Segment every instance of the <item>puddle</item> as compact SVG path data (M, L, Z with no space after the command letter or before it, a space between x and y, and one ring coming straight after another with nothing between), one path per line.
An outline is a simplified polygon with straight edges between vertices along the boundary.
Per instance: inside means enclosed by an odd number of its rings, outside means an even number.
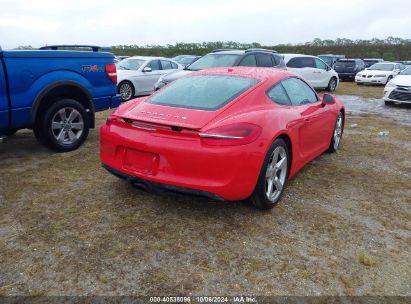
M353 114L364 113L379 113L386 117L391 118L399 122L404 125L411 126L411 105L400 105L386 106L382 99L364 98L358 96L348 95L336 95L344 104L347 110L352 112Z

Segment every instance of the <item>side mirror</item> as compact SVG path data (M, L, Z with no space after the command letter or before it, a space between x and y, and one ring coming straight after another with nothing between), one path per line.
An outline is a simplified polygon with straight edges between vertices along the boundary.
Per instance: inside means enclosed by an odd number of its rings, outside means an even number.
M322 100L321 104L323 107L327 105L327 104L330 105L334 104L336 102L334 96L330 94L324 94L322 98Z
M152 69L149 67L145 67L143 70L143 72L152 72Z

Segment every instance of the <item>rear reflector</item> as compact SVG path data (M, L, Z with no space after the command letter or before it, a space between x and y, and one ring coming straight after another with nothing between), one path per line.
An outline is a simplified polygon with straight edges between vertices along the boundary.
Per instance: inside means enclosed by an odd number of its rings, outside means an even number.
M258 126L250 123L240 123L236 124L233 124L220 127L205 131L206 132L199 133L199 135L203 144L217 146L228 146L243 145L248 144L254 141L258 138L261 133L262 129Z
M117 74L116 65L114 64L106 64L105 66L105 70L108 77L113 83L113 84L117 84Z

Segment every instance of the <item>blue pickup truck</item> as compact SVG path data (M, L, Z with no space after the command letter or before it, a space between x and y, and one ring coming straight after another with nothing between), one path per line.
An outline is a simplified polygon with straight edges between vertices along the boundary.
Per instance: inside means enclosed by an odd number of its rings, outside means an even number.
M28 128L33 130L38 141L49 148L60 151L70 151L76 149L86 140L90 129L95 127L95 112L117 107L120 103L120 98L116 90L117 76L113 53L106 52L97 52L58 50L52 49L46 50L22 51L0 51L0 136L10 136L20 129Z

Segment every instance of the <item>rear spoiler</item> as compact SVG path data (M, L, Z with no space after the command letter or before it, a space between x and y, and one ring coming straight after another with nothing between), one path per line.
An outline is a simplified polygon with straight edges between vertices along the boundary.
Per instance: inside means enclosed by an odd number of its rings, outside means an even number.
M90 45L52 45L48 46L44 46L39 49L42 50L58 50L62 48L90 48L93 52L106 51L110 51L111 49L111 47L106 47Z

